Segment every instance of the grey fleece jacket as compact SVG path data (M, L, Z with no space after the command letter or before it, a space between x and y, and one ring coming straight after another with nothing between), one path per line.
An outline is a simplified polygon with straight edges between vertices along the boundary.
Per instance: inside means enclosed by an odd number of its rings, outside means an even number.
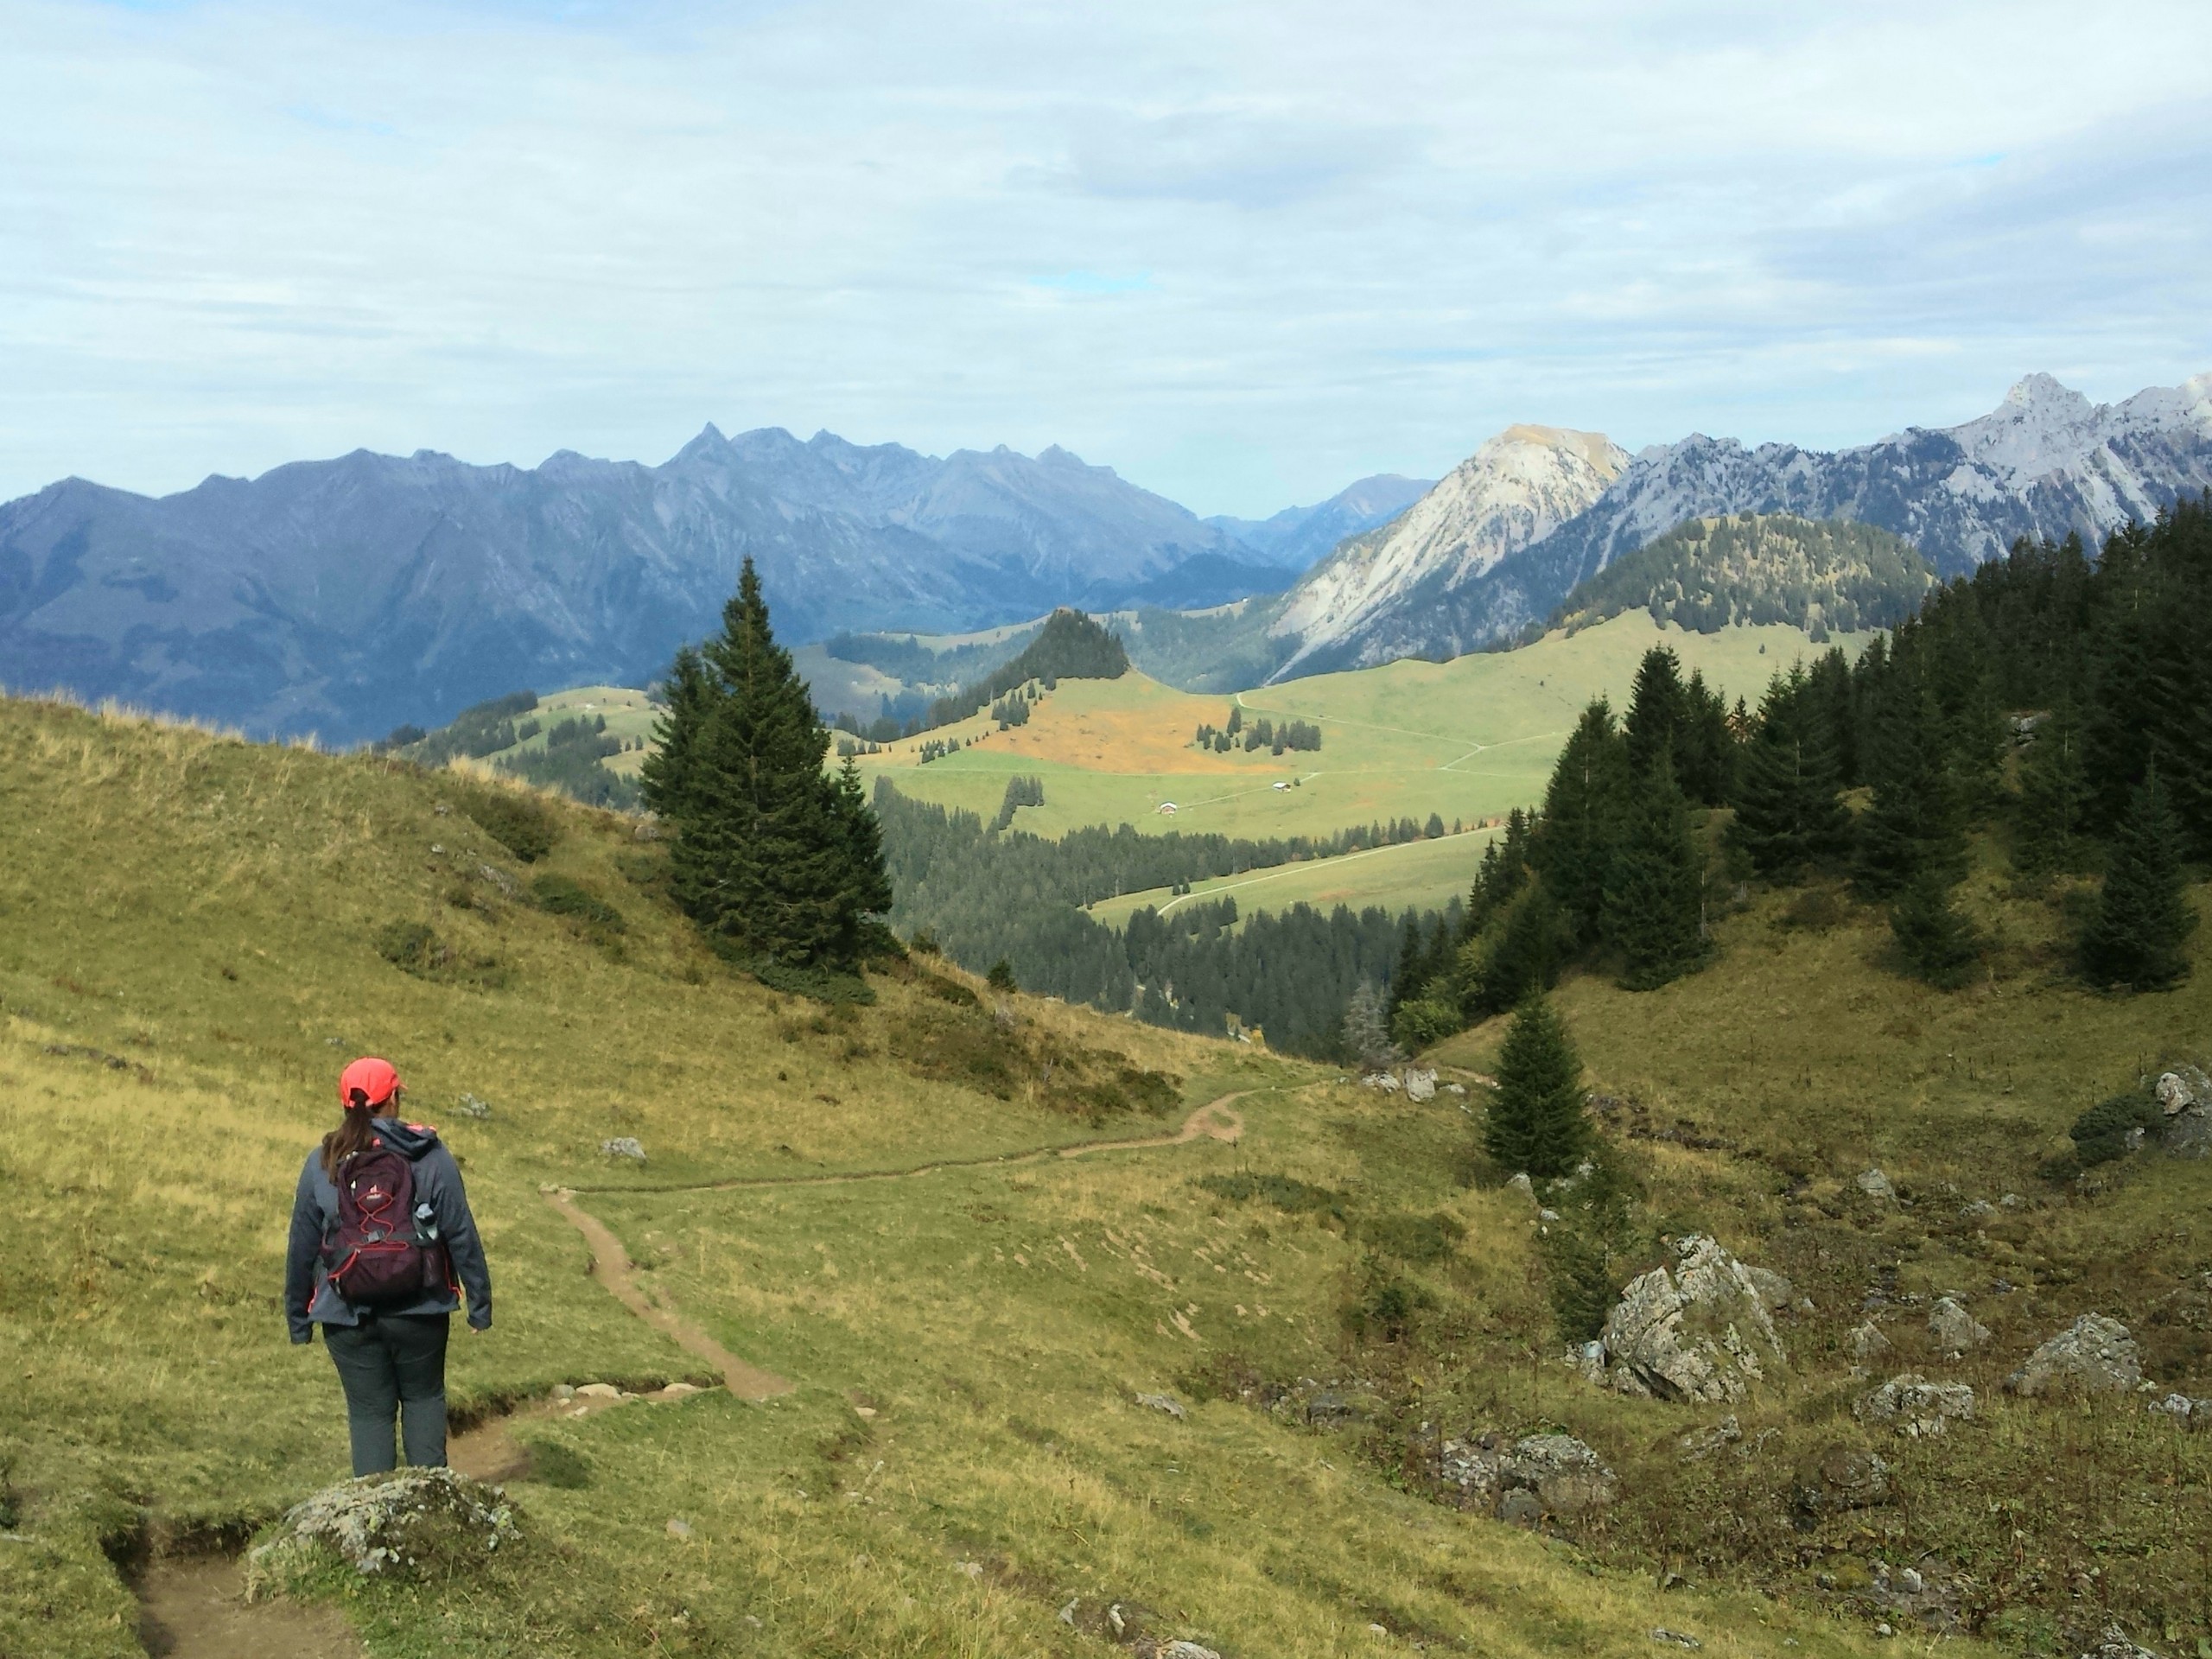
M373 1125L383 1143L411 1160L416 1204L429 1203L449 1259L448 1285L438 1293L428 1293L417 1302L379 1311L406 1315L449 1313L461 1306L456 1290L466 1289L468 1324L478 1331L488 1328L492 1320L491 1284L484 1254L456 1163L433 1128L378 1116ZM293 1344L309 1343L314 1325L357 1325L364 1312L347 1303L327 1281L340 1218L336 1188L322 1170L320 1147L306 1158L296 1191L289 1241L285 1294L286 1312Z

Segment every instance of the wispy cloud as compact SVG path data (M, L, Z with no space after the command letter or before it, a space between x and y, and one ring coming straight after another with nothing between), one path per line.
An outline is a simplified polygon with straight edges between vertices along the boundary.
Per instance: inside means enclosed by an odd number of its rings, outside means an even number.
M1062 443L1201 509L1258 514L1375 470L1436 474L1513 419L1605 429L1633 446L1695 429L1832 443L1980 412L2021 372L2049 367L2107 398L2212 365L2212 105L2200 86L2212 10L2150 0L2093 9L2035 0L1783 8L1727 0L1669 3L1129 0L1109 9L988 0L657 0L333 8L253 0L136 7L0 0L0 496L73 472L154 489L359 445L531 461L560 447L658 459L710 419L950 448Z

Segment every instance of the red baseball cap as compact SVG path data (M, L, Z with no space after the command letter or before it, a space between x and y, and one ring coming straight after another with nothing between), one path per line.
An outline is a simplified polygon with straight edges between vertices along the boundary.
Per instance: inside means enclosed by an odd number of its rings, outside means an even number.
M355 1059L344 1069L337 1086L341 1103L349 1109L363 1108L374 1109L390 1104L403 1086L395 1068L387 1061L378 1058L366 1057Z

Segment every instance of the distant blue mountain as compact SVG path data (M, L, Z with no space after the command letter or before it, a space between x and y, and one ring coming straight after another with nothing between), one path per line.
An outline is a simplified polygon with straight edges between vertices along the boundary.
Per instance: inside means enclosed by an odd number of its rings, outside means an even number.
M1397 474L1376 474L1360 480L1328 499L1311 506L1287 508L1263 520L1246 520L1226 516L1211 517L1204 522L1233 537L1268 563L1297 575L1332 551L1340 542L1393 520L1433 487L1435 480L1409 479Z
M825 432L804 442L776 428L725 437L710 425L664 466L594 460L562 451L535 468L472 466L428 450L404 459L361 452L152 499L72 479L0 507L0 685L121 699L269 733L316 732L343 741L378 734L404 721L435 725L461 706L520 687L640 681L664 667L677 645L712 628L747 555L757 560L783 637L802 642L846 629L967 630L1033 616L1065 603L1100 610L1135 604L1211 605L1286 585L1279 563L1178 505L1054 447L1030 459L1005 448L932 457L895 445L858 447Z

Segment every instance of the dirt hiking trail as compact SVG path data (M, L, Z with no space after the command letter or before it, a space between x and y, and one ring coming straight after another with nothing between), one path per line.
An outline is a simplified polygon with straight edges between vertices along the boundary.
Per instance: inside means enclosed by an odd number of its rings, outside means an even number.
M168 1556L151 1561L136 1586L141 1604L138 1638L152 1659L362 1659L363 1650L342 1614L333 1605L304 1605L282 1600L246 1603L239 1560L226 1554Z
M806 1176L756 1177L654 1187L558 1187L542 1189L545 1197L583 1236L592 1250L591 1271L630 1311L712 1368L737 1398L757 1402L793 1391L793 1382L729 1352L701 1329L657 1301L639 1281L634 1264L612 1231L575 1202L580 1192L707 1192L912 1179L943 1170L1017 1164L1101 1152L1179 1146L1204 1138L1233 1145L1242 1135L1244 1122L1233 1103L1258 1090L1244 1090L1218 1097L1191 1112L1176 1133L1154 1136L1076 1143L970 1159L938 1161L891 1170ZM522 1470L527 1467L526 1452L516 1448ZM455 1466L475 1474L456 1455Z

